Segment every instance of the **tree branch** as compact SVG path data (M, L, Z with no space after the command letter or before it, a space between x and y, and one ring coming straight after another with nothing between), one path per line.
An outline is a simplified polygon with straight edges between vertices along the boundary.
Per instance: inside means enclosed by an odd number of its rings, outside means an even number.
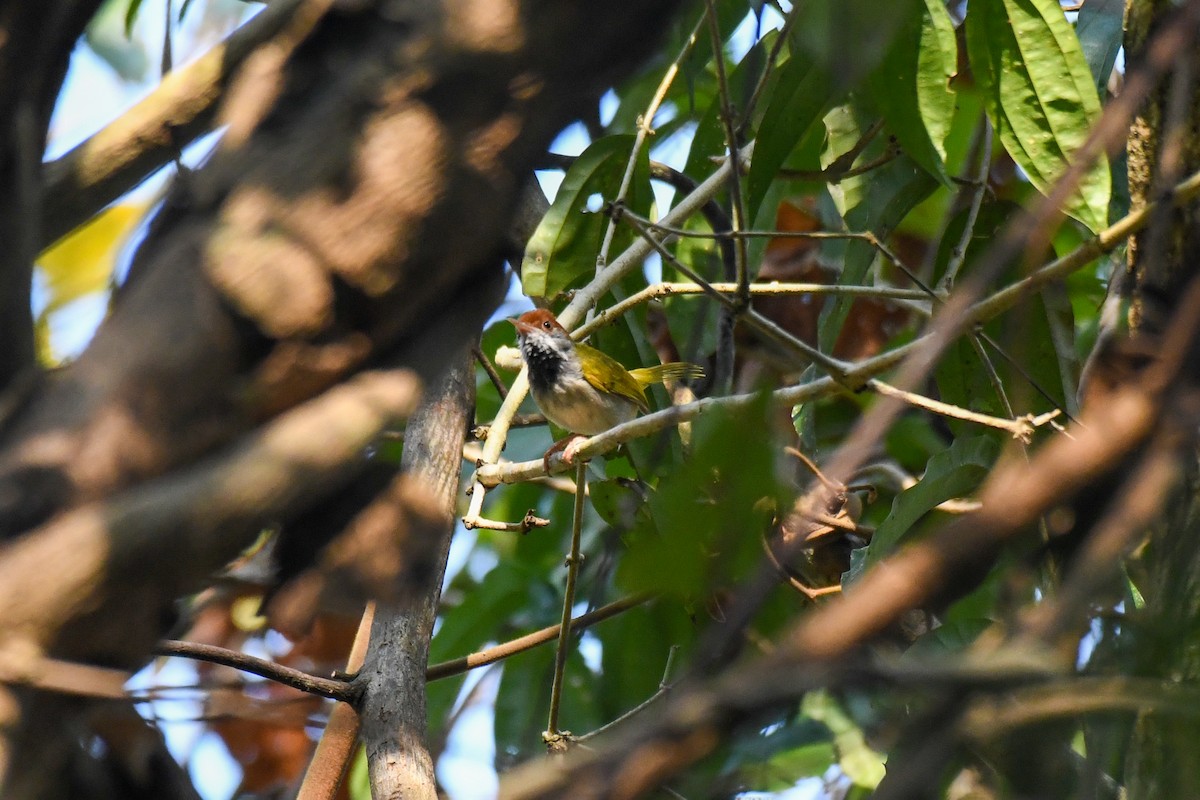
M38 251L49 246L177 157L183 148L213 127L216 111L231 78L256 48L277 34L304 0L276 0L197 60L167 74L156 89L130 109L64 155L44 165L46 215L38 243Z
M198 586L251 542L269 520L300 513L307 504L336 489L361 465L363 449L388 425L412 410L417 400L417 383L409 373L367 373L284 415L244 443L189 470L127 492L103 504L90 504L68 513L0 549L0 627L5 651L45 653L57 658L135 668L149 655L163 627L174 617L173 599ZM40 724L51 719L61 732L66 709L52 696L29 691L19 696L23 706L18 723L6 729L0 749L9 754L6 797L39 796L38 778L55 754ZM46 564L56 564L55 581L45 580Z
M437 798L437 789L434 766L424 741L427 726L425 680L429 643L435 619L453 530L452 520L459 487L461 455L466 433L474 412L474 370L465 352L426 400L406 428L403 458L404 473L412 480L419 481L428 493L428 502L437 509L439 527L426 533L426 541L417 545L425 552L425 568L414 574L400 574L393 594L400 600L378 604L365 663L354 682L361 694L358 703L373 795L382 797Z
M227 648L179 640L163 640L154 649L155 655L180 657L222 665L253 674L304 692L340 701L348 701L353 696L352 687L348 682L332 678L323 678L289 667Z

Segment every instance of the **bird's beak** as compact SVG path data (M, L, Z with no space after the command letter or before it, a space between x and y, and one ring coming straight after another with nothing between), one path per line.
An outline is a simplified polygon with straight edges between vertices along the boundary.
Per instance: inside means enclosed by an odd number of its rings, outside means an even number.
M536 331L536 326L518 319L508 319L509 322L516 328L518 335L527 335L535 331Z

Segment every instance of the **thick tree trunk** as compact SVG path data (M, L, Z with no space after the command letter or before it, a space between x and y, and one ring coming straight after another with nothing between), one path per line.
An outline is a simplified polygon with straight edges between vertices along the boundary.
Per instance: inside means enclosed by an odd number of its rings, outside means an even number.
M0 343L0 392L19 376L30 376L35 364L34 335L30 305L33 263L39 249L42 220L41 166L49 122L75 44L101 0L44 0L34 3L17 0L0 1L0 198ZM0 422L5 406L0 401Z
M364 689L359 706L373 797L436 800L437 790L433 764L424 740L427 728L425 675L429 648L453 527L453 517L459 496L463 443L474 412L474 370L470 360L462 358L412 419L406 429L403 462L406 475L423 483L443 514L443 527L434 540L425 543L429 568L407 586L401 587L402 601L377 606L372 628L370 649L359 679Z
M1146 601L1145 615L1163 635L1140 637L1135 672L1174 681L1193 682L1200 679L1200 642L1194 634L1200 624L1200 531L1195 502L1197 483L1194 459L1185 464L1185 488L1164 510L1164 519L1153 533L1136 573ZM1158 198L1169 185L1200 169L1200 88L1196 52L1181 53L1173 73L1151 98L1133 124L1128 141L1130 195L1133 209ZM1184 286L1200 273L1200 209L1194 203L1159 213L1149 227L1131 240L1128 263L1134 279L1130 323L1136 333L1157 334L1175 311ZM1200 769L1196 763L1194 743L1200 735L1200 726L1192 719L1150 713L1138 718L1127 753L1125 783L1130 798L1187 797L1200 795ZM1173 12L1175 5L1157 0L1130 0L1127 6L1125 52L1138 53L1145 41Z

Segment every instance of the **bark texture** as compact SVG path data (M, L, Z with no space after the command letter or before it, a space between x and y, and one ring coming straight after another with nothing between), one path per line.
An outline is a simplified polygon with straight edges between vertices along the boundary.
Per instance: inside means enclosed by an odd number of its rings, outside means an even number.
M33 263L43 227L40 170L49 121L75 44L101 0L50 0L34 3L6 0L0 3L0 188L0 288L0 370L0 390L34 366L34 340L30 302Z
M462 357L409 422L406 432L403 465L408 476L421 482L429 496L435 497L442 523L425 544L430 568L404 584L398 601L377 606L368 655L359 677L363 690L359 707L373 795L377 798L410 798L414 800L436 800L437 789L434 766L425 741L427 727L425 677L430 642L453 529L453 517L459 495L463 443L473 418L475 389L473 364Z
M1142 639L1135 672L1187 683L1200 679L1200 645L1193 634L1200 622L1200 523L1196 499L1199 486L1194 454L1178 468L1185 487L1165 506L1162 519L1153 532L1134 575L1139 587L1145 587L1146 615L1163 634ZM1186 50L1177 57L1173 72L1152 96L1132 125L1128 141L1128 172L1132 208L1137 208L1161 195L1166 185L1200 169L1200 85L1196 52ZM1200 260L1200 209L1193 203L1160 214L1129 245L1129 267L1134 278L1129 327L1139 334L1156 334L1179 305L1183 286L1197 277ZM1125 784L1130 798L1193 796L1200 790L1200 776L1192 745L1200 732L1195 720L1147 713L1137 719L1125 761ZM1173 19L1175 5L1159 0L1129 0L1126 7L1126 53L1137 53L1156 30Z
M1140 208L1166 194L1175 183L1200 168L1200 139L1195 133L1200 114L1200 83L1195 54L1189 50L1178 55L1172 72L1153 93L1131 125L1127 141L1129 189L1132 209ZM1183 286L1196 274L1195 265L1200 262L1200 209L1194 204L1185 204L1174 208L1164 207L1150 225L1130 239L1128 262L1134 279L1130 326L1140 332L1159 333L1174 310ZM1125 52L1140 55L1150 37L1164 24L1182 24L1176 13L1177 5L1163 0L1129 0L1126 10Z
M220 563L250 542L267 517L287 524L352 482L366 467L361 447L411 401L409 377L386 372L334 391L364 369L404 367L433 380L464 350L500 297L503 243L525 182L552 137L652 48L677 2L661 0L621 8L599 3L532 0L306 0L231 79L218 117L227 130L219 150L204 167L177 180L140 249L110 316L79 360L5 397L0 418L0 595L0 653L36 659L45 655L134 669L173 620L175 598L200 586ZM0 174L9 197L41 193L40 136L72 43L95 4L0 2L0 26L25 33L35 53L13 51L13 36L0 41ZM0 696L0 760L5 798L82 796L60 781L65 754L87 740L89 703L19 689ZM0 349L0 386L29 365L28 272L31 246L0 257L4 301L25 314L4 314L7 347ZM23 147L16 121L31 115L34 147ZM13 226L12 215L0 212L0 226Z

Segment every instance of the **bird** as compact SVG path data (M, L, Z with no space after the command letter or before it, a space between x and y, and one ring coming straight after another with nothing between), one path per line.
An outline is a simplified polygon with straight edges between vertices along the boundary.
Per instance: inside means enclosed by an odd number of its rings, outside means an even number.
M638 413L650 410L644 393L647 386L667 380L703 377L703 369L696 364L675 362L630 370L598 349L574 341L552 312L544 309L534 309L509 322L516 327L521 357L527 368L531 392L538 407L549 421L568 431L570 435L556 443L544 454L543 463L549 473L549 457L558 450L563 450L563 462L570 464L583 437L592 436L635 418Z

